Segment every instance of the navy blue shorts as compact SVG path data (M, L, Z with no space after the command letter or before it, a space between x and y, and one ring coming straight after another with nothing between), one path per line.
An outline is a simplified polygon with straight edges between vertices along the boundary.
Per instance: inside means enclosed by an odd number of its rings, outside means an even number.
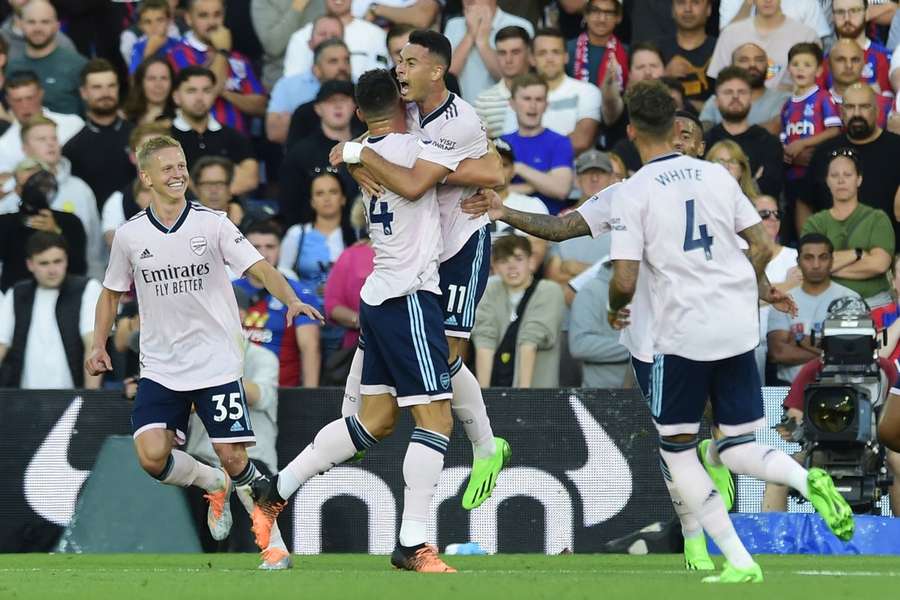
M391 394L396 398L399 406L409 406L452 398L448 360L449 350L442 324L442 314L439 295L427 292L419 291L411 295L389 299L377 307L360 302L360 319L365 348L360 390L361 395Z
M650 393L650 375L652 367L652 363L647 363L632 356L631 359L631 363L635 380L641 392L643 398L649 405Z
M249 446L255 445L255 437L253 433L243 387L240 380L217 386L193 391L175 391L147 378L141 378L131 416L133 434L135 438L146 430L160 428L174 431L178 445L184 445L192 404L213 443L245 443Z
M755 360L755 350L740 355L716 361L703 362L695 361L675 355L655 355L650 376L650 403L651 413L660 435L697 434L708 398L711 402L716 424L726 436L735 436L753 432L759 427L765 425L760 379Z
M447 336L468 339L474 325L476 308L484 292L490 272L491 242L487 228L483 227L473 234L458 253L440 265L439 271L444 320L444 329Z

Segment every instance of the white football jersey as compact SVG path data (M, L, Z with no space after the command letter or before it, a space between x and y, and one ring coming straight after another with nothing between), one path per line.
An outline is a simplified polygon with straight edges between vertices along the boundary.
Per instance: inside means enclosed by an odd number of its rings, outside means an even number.
M410 201L390 191L378 198L367 197L368 209L369 233L375 255L373 272L368 276L361 290L361 298L367 305L376 306L391 298L401 297L422 290L440 295L438 268L442 244L440 216L435 189L430 189L418 201ZM363 143L389 162L409 168L414 165L424 145L415 135L391 133L385 136L370 137Z
M468 102L450 92L447 100L432 112L424 117L419 114L418 106L414 103L407 103L407 124L409 132L417 136L426 144L418 158L438 164L454 172L464 159L479 159L487 153L487 140L485 128L473 107ZM437 190L444 247L439 260L443 262L456 255L475 232L490 222L487 215L474 219L463 213L460 206L462 201L476 193L478 188L439 184Z
M646 264L642 263L635 293L630 304L631 313L629 326L620 332L620 343L638 360L649 363L653 361L652 310L649 296L650 292ZM611 231L610 224L613 202L627 202L628 198L616 194L622 189L623 183L615 183L588 199L576 209L584 219L590 229L592 237L596 238Z
M112 291L125 292L134 284L139 304L141 377L146 377L172 390L181 391L197 390L224 384L239 379L243 371L242 331L237 304L226 266L239 276L263 257L229 220L224 212L211 210L190 201L174 225L168 229L156 218L150 208L139 213L117 229L113 241L109 263L103 285Z
M612 203L612 232L611 259L616 260L638 260L648 267L655 353L678 355L694 361L713 361L740 355L758 345L758 293L755 273L749 261L739 247L737 233L761 221L759 215L731 175L720 165L673 153L650 161L621 187L618 193L628 201Z

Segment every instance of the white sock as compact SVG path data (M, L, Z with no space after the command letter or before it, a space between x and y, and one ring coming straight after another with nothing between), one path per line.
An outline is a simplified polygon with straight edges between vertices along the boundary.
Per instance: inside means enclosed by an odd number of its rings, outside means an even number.
M413 547L427 542L427 525L431 502L443 468L446 451L450 440L441 434L417 427L413 431L403 465L403 473L405 484L404 503L399 540L400 546Z
M378 441L368 433L355 415L333 421L322 428L311 443L280 472L278 478L278 494L286 500L298 490L300 486L316 474L323 473L354 456L357 451L370 447Z
M248 514L252 516L254 508L254 503L251 489L249 485L235 487L235 493ZM286 546L283 540L277 521L275 521L272 526L269 547L277 547L286 550Z
M163 473L156 477L163 483L183 487L195 485L207 491L215 491L223 489L225 482L224 474L221 470L209 466L198 461L191 455L173 448Z
M753 441L754 434L720 439L720 454L723 462L732 472L750 476L768 482L789 486L801 493L805 498L809 498L807 479L808 471L788 455L780 450L763 446Z
M496 450L490 420L487 413L480 385L475 377L459 357L456 363L450 367L453 395L451 402L451 408L455 416L462 424L466 434L473 446L474 457L478 459L492 456Z
M357 346L356 351L352 360L344 391L341 413L344 418L358 413L360 408L360 393L361 377L363 365L364 351Z
M684 539L694 538L701 535L703 531L702 527L696 517L690 512L681 495L671 478L671 475L664 460L660 457L660 465L665 483L672 501L673 508L680 522Z
M712 481L700 462L695 450L691 448L680 451L670 451L661 448L660 455L668 466L674 483L687 507L720 549L728 561L737 568L746 568L752 565L754 561L739 538L727 513L723 500L716 490Z

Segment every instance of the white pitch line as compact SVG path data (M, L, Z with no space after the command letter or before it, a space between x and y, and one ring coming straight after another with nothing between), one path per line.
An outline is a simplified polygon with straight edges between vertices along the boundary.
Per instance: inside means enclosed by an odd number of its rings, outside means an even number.
M900 577L900 572L896 572L888 571L884 572L862 571L838 571L816 570L807 570L803 571L798 571L794 574L805 576L845 576L868 577Z

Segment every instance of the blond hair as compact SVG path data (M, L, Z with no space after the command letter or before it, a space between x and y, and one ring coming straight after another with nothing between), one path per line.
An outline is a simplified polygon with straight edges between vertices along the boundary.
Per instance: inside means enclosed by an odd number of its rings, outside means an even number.
M20 134L21 141L24 142L29 132L36 127L46 125L50 125L57 129L57 123L51 119L41 114L39 114L34 116L23 124L22 123Z
M183 153L182 147L179 142L170 136L166 135L151 138L141 145L137 152L138 165L140 170L146 170L149 165L151 158L158 152L167 148L176 148Z
M742 173L738 181L740 187L743 192L749 199L753 200L761 195L760 191L756 182L753 177L748 157L741 147L733 140L724 139L713 145L706 153L706 159L709 160L717 151L722 150L726 151L732 158L738 160L742 169Z

